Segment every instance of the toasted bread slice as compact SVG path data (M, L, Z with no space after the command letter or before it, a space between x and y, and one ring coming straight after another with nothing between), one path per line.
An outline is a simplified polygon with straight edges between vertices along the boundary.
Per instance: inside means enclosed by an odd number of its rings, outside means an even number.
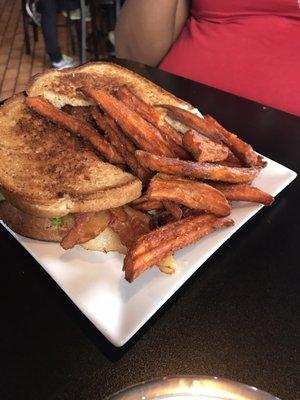
M64 129L60 128L41 117L30 112L25 103L25 95L17 95L6 102L0 109L0 189L11 203L25 212L42 217L60 217L69 213L98 211L123 205L139 197L141 193L141 182L135 177L110 164L101 161L94 151Z
M79 67L66 69L61 71L53 70L49 70L32 78L26 89L29 96L43 96L54 105L59 108L65 105L80 106L85 106L93 104L92 100L86 98L78 89L84 86L91 86L95 89L104 89L112 92L123 85L127 85L132 91L148 104L167 104L172 105L190 110L194 108L191 105L183 101L151 82L137 74L119 65L107 62L91 62Z
M74 225L74 219L72 214L59 218L52 219L43 217L37 217L26 213L15 207L9 201L0 201L0 219L11 229L16 233L29 238L43 241L60 242ZM116 251L123 254L126 254L127 249L120 241L119 237L111 228L107 227L104 231L94 238L85 243L81 244L81 246L88 250L98 251L103 252Z
M37 217L26 213L15 207L9 201L0 201L0 219L11 229L16 233L34 239L45 241L60 242L72 227L74 222L72 215L70 214L61 218L52 220L49 218Z

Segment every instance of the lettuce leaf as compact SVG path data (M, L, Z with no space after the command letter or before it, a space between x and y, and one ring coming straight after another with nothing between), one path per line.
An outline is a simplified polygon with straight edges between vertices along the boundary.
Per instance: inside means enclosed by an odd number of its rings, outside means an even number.
M52 224L52 225L57 226L61 226L63 223L63 219L60 217L52 217L54 218L50 218L50 220Z

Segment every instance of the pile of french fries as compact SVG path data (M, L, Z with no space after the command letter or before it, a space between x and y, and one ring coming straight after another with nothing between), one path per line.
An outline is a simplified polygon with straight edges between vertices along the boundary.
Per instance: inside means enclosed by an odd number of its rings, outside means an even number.
M233 225L232 219L228 218L231 211L230 201L246 201L269 205L274 201L272 196L251 185L266 163L253 150L251 146L243 141L234 134L229 132L210 116L200 117L189 111L169 105L154 106L147 104L125 85L112 93L86 86L80 89L82 95L94 101L98 106L82 107L66 107L62 110L57 109L42 97L27 97L27 104L31 109L55 123L67 129L92 145L105 160L135 174L143 182L143 193L140 198L123 207L109 210L106 218L98 218L97 213L76 216L74 227L61 244L65 249L93 238L109 225L118 234L123 245L128 249L124 262L125 278L131 282L152 266L158 265L163 272L173 272L174 266L172 256L175 251L193 243L217 229Z

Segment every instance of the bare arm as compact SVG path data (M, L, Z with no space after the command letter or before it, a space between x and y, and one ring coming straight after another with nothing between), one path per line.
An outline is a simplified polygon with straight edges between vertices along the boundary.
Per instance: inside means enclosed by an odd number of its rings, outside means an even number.
M182 29L188 16L189 0L127 0L122 8L117 24L115 33L116 37L116 53L118 57L130 59L154 66L158 64L175 41Z

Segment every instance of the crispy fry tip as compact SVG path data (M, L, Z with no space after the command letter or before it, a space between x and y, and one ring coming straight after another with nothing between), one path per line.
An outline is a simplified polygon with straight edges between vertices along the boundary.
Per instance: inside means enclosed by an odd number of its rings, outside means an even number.
M131 282L142 274L142 273L156 264L169 254L184 247L196 242L216 229L232 226L234 222L232 219L224 217L220 218L210 214L203 214L205 215L192 216L169 224L140 237L131 247L124 260L125 274L125 279Z

